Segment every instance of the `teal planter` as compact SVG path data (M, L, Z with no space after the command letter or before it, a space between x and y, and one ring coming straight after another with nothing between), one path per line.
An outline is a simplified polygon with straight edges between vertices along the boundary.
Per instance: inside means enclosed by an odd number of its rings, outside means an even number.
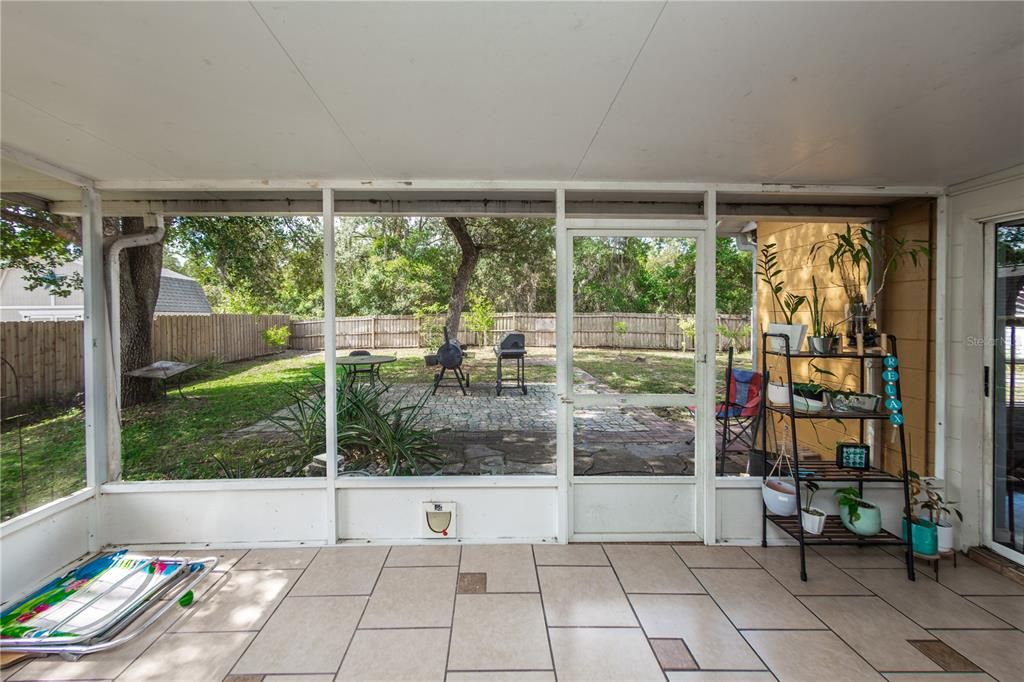
M920 519L912 524L912 543L914 552L923 555L934 555L938 553L938 539L937 526L933 523L924 519ZM905 517L902 522L903 534L903 539L907 541L907 521Z

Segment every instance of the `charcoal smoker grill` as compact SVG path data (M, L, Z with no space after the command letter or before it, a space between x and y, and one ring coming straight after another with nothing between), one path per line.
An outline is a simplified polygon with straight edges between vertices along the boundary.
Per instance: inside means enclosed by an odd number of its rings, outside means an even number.
M464 353L458 341L450 338L448 328L444 327L444 342L435 354L425 356L425 361L428 367L440 366L440 371L435 374L432 395L436 394L439 387L444 386L458 386L461 390L463 395L467 394L466 389L469 385L469 378L468 373L463 372L462 367ZM456 383L452 383L451 379L445 380L447 371L451 371Z
M497 395L501 395L505 381L502 365L503 360L515 360L515 370L514 379L512 383L514 387L521 389L523 394L527 395L527 387L525 381L525 359L526 351L524 334L518 331L510 331L505 334L495 343L494 352L497 359L496 382L496 389Z

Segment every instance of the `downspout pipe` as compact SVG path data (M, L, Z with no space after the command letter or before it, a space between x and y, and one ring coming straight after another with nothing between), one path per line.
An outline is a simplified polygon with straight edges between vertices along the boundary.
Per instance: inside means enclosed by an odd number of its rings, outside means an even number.
M752 253L752 299L750 329L751 340L750 344L751 362L751 367L756 369L757 351L759 336L757 329L757 302L758 298L757 253L757 243L756 234L758 225L756 221L750 221L744 229L736 237L737 248L742 252Z
M108 245L106 254L108 279L110 332L114 387L113 392L117 414L119 419L122 401L121 362L120 306L120 254L125 249L154 245L162 242L165 234L163 214L146 213L144 217L144 224L149 232L121 237Z

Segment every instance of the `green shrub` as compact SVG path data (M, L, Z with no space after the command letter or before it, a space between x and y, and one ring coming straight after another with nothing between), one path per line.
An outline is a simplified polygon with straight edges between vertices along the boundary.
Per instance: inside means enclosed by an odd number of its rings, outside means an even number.
M262 332L262 337L265 343L272 347L282 349L287 346L290 338L290 326L286 324L284 325L274 326L267 329Z

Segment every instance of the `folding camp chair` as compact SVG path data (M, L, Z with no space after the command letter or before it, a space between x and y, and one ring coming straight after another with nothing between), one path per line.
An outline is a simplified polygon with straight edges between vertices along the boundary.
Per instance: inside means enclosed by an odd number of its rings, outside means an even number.
M721 450L718 468L718 475L724 475L724 466L727 451L730 445L738 442L753 450L760 419L760 405L762 397L762 375L755 371L734 368L733 363L734 348L730 345L727 363L725 401L717 404L715 416L716 424L721 430Z

